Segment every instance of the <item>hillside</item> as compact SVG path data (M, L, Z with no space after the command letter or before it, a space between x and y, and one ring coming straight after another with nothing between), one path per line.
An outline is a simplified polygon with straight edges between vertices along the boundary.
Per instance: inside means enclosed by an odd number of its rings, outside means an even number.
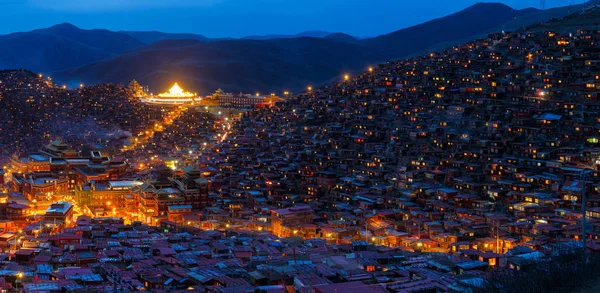
M346 71L361 70L375 62L399 58L419 52L428 47L443 41L467 37L503 23L513 15L513 8L500 4L477 4L465 10L443 18L376 38L360 40L344 33L306 32L297 35L309 35L311 38L270 35L267 40L256 40L246 39L219 41L207 43L195 40L171 40L161 41L111 59L60 72L54 74L64 82L81 81L85 83L108 82L126 83L134 77L155 90L161 90L174 80L185 81L195 90L200 92L220 88L237 91L276 91L284 89L295 90L304 89L307 84L318 84L328 81L334 80ZM523 14L532 13L535 9L522 10ZM491 14L495 17L485 17Z
M524 15L538 11L534 9L528 9L517 11L506 5L497 3L478 3L463 10L448 16L433 20L388 34L361 41L362 44L372 47L381 51L386 57L391 59L409 56L441 43L467 39L480 34L494 31L499 26L514 18L514 16Z
M490 29L482 31L476 34L460 39L456 39L451 41L441 42L424 49L412 55L425 54L432 51L439 51L454 45L463 43L475 39L485 37L488 33L495 32L520 30L535 24L543 24L561 19L583 9L585 7L590 6L591 1L589 1L585 4L572 5L543 10L531 9L522 10L520 14L516 18L512 18ZM572 31L572 28L567 29Z
M196 90L211 90L220 86L231 90L260 91L286 89L295 90L302 89L309 83L315 85L338 78L343 72L362 69L372 63L408 57L432 51L442 50L450 46L484 36L489 33L526 26L566 15L570 12L582 8L577 5L546 10L526 9L516 11L504 4L492 3L480 3L453 14L374 38L360 40L347 34L318 31L309 31L293 35L251 36L238 40L211 39L195 34L176 34L153 31L134 31L113 32L102 30L82 30L69 24L23 33L0 36L0 68L27 68L40 72L50 72L64 83L81 81L85 83L110 82L126 83L134 77L156 90L174 79L189 81Z
M164 89L175 81L181 82L190 89L199 92L209 92L217 88L222 88L232 91L275 91L304 89L309 83L315 85L347 71L363 69L382 57L369 48L359 45L334 40L311 38L295 38L291 39L277 39L261 41L251 40L235 40L206 43L195 40L178 40L162 41L122 55L118 57L54 74L61 80L80 80L85 83L106 82L124 83L134 78L156 91Z
M596 9L587 9L565 17L561 19L544 23L539 23L530 26L526 29L533 32L554 31L560 33L570 33L574 32L578 29L583 28L591 30L600 30L600 10Z
M135 133L140 129L146 129L148 124L152 125L155 119L159 119L162 114L159 109L155 110L132 97L128 89L117 85L109 84L102 84L70 90L61 88L44 78L39 78L37 74L26 70L0 70L0 134L0 160L16 153L27 152L39 149L41 142L47 143L52 139L59 137L71 142L78 144L82 143L113 140L131 133Z

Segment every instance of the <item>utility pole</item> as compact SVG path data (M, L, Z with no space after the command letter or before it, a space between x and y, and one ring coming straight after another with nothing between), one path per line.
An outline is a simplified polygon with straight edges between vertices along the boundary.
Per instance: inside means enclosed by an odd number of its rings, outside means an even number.
M364 214L363 214L365 225L365 240L368 245L368 224L366 216L366 210Z
M583 254L584 262L587 262L586 255L586 244L587 240L586 231L586 204L585 183L585 176L590 173L585 172L590 170L582 170L581 174L581 178L582 189L581 187L582 193L582 234Z
M498 222L497 220L493 222L495 222L496 234L495 232L496 244L496 252L498 255L499 247L499 239Z

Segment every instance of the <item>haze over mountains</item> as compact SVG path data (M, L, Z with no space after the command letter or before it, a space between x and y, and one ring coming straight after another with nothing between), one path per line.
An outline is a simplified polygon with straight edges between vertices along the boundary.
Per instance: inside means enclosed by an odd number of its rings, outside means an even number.
M315 85L338 78L345 72L360 71L375 63L437 50L496 31L510 30L564 16L581 8L581 5L544 10L532 9L515 10L503 4L493 3L480 3L453 14L373 38L361 39L342 33L313 31L292 35L249 36L241 39L212 39L196 34L177 34L152 31L139 32L127 31L114 32L100 29L82 30L70 24L61 24L49 28L0 36L0 68L25 68L49 74L56 80L63 83L82 82L87 84L101 82L125 83L134 78L156 91L163 89L175 80L180 81L189 89L199 92L209 92L219 87L231 91L268 91L295 90L304 88L309 84Z

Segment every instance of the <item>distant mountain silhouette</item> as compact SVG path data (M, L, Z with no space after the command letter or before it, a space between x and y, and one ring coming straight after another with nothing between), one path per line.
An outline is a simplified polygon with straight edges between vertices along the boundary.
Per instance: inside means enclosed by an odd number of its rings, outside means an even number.
M545 10L529 9L515 10L500 3L478 3L454 14L373 38L361 39L342 33L331 33L323 31L308 31L293 35L250 36L235 40L212 39L196 34L176 34L153 31L133 31L113 32L105 30L82 30L70 24L62 24L45 29L0 36L0 68L28 68L37 72L56 71L52 77L59 77L61 82L81 81L85 83L108 82L126 83L133 77L155 90L162 90L175 79L185 81L191 90L206 92L220 87L232 91L302 89L309 83L315 85L338 78L343 72L362 69L377 62L402 58L431 51L437 51L499 30L513 30L528 25L563 16L582 8L578 5Z
M273 91L279 92L284 90L303 89L310 84L315 85L351 70L362 70L382 58L368 47L332 40L313 38L291 38L293 39L251 40L234 40L207 43L195 40L171 40L159 42L122 55L118 57L55 74L56 78L60 78L64 80L79 79L87 83L103 81L122 83L134 78L156 91L165 89L175 81L180 81L189 89L199 92L209 92L217 88L221 88L231 91Z
M409 55L415 55L427 53L431 51L435 51L442 50L456 44L463 43L473 39L484 37L489 33L493 32L521 30L525 27L538 23L544 23L553 19L558 19L582 10L585 7L590 7L594 0L591 0L586 3L582 4L566 6L543 10L539 10L534 8L527 8L516 12L514 16L507 20L494 26L489 26L472 35L447 41L439 42L424 49L418 52L412 53ZM485 5L498 5L492 3L490 4L482 4Z
M241 39L263 40L277 39L288 38L309 37L318 38L323 38L331 34L333 34L332 33L324 31L305 31L300 33L294 34L280 34L258 35L253 35L244 37Z
M202 35L197 34L185 33L167 33L156 31L119 31L119 32L130 36L146 44L151 44L159 41L166 40L172 40L189 39L203 41L210 41L212 40Z
M344 42L350 42L348 43L358 42L358 39L350 35L343 33L333 33L324 37L325 39L336 40Z
M516 16L524 15L538 11L535 9L515 10L507 5L496 3L478 3L463 10L456 13L384 35L373 38L362 40L361 43L378 49L386 56L390 58L397 58L407 56L418 53L428 48L440 43L461 40L477 35L493 31L494 29L512 19Z
M79 66L107 58L116 56L129 50L135 49L143 45L143 43L127 35L99 29L89 30L82 30L68 23L64 23L49 28L17 33L0 36L0 68L26 68L36 71L49 72Z

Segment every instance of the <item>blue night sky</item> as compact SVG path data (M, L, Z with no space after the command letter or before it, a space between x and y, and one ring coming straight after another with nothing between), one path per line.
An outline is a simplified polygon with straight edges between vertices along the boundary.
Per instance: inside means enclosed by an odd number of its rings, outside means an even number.
M46 27L63 22L69 22L84 29L101 28L113 30L157 30L167 32L181 32L201 34L210 37L236 37L261 34L290 34L308 30L323 30L333 32L343 32L357 36L373 36L389 32L459 11L482 0L274 0L0 0L0 34ZM539 8L540 0L498 0L482 2L501 2L517 9L532 7ZM546 0L546 8L583 3L583 0Z

